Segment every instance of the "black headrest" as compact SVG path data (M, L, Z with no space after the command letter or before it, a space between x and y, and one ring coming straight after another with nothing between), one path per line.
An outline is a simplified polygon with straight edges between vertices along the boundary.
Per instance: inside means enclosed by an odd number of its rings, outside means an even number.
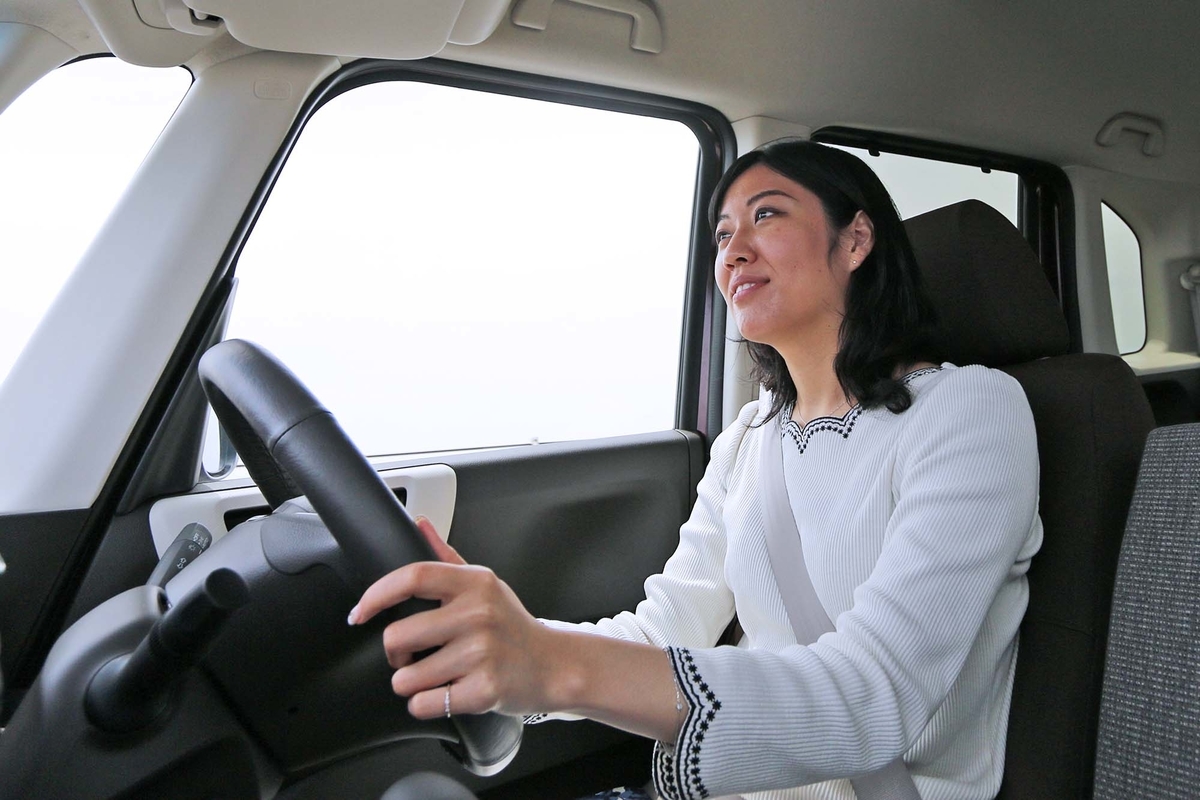
M939 328L933 344L936 357L958 364L981 364L998 367L1066 353L1069 347L1069 333L1060 306L1033 251L1010 221L992 207L977 200L968 200L908 219L905 223L921 272L939 316Z

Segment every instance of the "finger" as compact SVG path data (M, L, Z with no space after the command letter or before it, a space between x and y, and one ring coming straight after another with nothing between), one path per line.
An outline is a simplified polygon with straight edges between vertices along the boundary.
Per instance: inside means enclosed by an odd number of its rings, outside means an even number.
M385 649L387 663L394 669L400 669L412 663L414 654L413 652L402 651L394 653Z
M480 713L475 711L468 710L462 696L462 683L449 683L419 693L410 697L407 704L409 712L414 718L424 720L440 718L453 714Z
M458 554L455 549L442 540L432 522L424 516L417 516L414 520L417 527L427 540L440 561L448 563L462 565L468 563Z
M412 660L403 656L441 647L469 630L471 623L470 615L464 616L452 603L392 622L384 630L382 637L384 648L393 667L399 668L402 664L392 662L402 660L406 663Z
M471 673L462 678L418 692L409 698L408 707L410 714L417 719L431 719L446 716L447 706L450 714L479 714L498 709L497 698L494 689L487 688L488 682ZM449 702L447 702L447 687L449 691Z
M464 713L461 702L456 703L454 684L447 684L427 691L423 691L409 698L407 703L409 714L416 719L423 720L433 719L459 713Z
M423 691L432 691L445 684L462 678L468 668L464 665L465 649L461 643L452 642L445 647L419 660L400 667L393 673L391 681L392 690L397 695L410 698Z
M474 568L435 562L415 562L388 573L370 586L350 613L347 622L352 625L365 623L381 611L413 597L435 600L448 600L461 591L470 577L465 573Z

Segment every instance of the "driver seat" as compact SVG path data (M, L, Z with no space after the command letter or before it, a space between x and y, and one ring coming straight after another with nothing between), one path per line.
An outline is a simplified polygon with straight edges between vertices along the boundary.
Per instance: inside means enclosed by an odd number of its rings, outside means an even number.
M983 202L968 200L915 217L905 223L924 279L939 316L934 355L958 365L980 364L1004 370L1021 383L1030 404L1038 437L1040 469L1040 507L1045 539L1029 570L1030 602L1020 630L1019 654L1009 718L1005 773L997 800L1091 800L1105 650L1117 559L1143 447L1155 420L1146 396L1134 373L1118 356L1069 352L1070 338L1061 308L1032 250L1010 221ZM409 795L391 795L384 800L401 800Z
M1022 625L1009 720L1005 772L998 799L1087 800L1091 799L1105 648L1117 560L1143 446L1155 420L1145 394L1133 371L1117 355L1069 353L1070 339L1064 315L1036 257L1017 229L1000 213L979 201L969 200L915 217L905 222L921 271L940 317L936 356L959 365L976 363L1002 369L1020 382L1031 406L1037 432L1040 464L1040 511L1045 539L1029 570L1030 602Z

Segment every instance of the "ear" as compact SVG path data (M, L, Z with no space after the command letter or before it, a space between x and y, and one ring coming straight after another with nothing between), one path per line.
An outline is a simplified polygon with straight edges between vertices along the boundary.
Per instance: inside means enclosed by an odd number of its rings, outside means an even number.
M875 240L874 225L869 216L864 211L859 210L853 219L842 231L842 236L847 252L847 269L852 272L862 264L873 249Z

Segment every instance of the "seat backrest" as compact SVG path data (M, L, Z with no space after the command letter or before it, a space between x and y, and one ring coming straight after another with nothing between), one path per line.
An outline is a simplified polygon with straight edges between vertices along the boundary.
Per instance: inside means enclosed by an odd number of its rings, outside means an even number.
M1128 518L1117 571L1104 677L1097 751L1095 797L1099 800L1180 800L1200 795L1200 423L1158 428L1148 438Z
M1116 562L1143 444L1154 422L1145 394L1131 370L1119 357L1100 354L1068 354L1069 339L1064 316L1034 254L1016 228L993 208L972 199L913 218L906 225L923 275L940 317L936 348L940 357L957 364L977 363L1004 369L1021 383L1029 400L1037 430L1040 465L1040 512L1045 540L1029 571L1030 602L1020 633L1018 662L1009 720L1005 775L999 798L1086 800L1092 796L1095 743L1109 612Z

